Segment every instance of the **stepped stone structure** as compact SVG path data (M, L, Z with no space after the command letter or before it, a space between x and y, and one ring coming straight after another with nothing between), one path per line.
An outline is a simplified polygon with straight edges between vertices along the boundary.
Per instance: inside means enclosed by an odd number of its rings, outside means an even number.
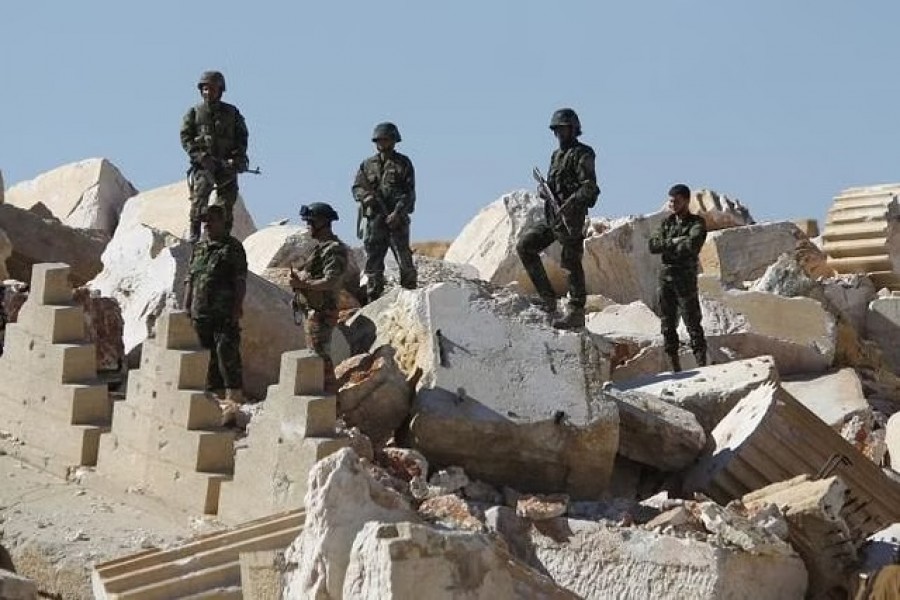
M86 340L83 309L73 301L69 266L62 263L45 263L34 266L29 298L18 313L18 322L7 325L4 352L0 360L0 413L3 419L3 428L23 443L14 447L20 458L63 477L76 467L96 465L101 433L109 428L112 407L107 388L97 380L94 345Z
M264 412L251 423L247 439L247 448L239 450L235 459L234 479L223 486L219 518L226 522L235 523L303 506L310 470L317 461L348 445L349 439L336 436L336 397L324 395L323 361L309 349L283 353L279 383L269 387Z
M156 337L144 342L140 369L129 373L126 400L116 404L111 432L102 438L97 473L101 478L123 489L136 489L163 499L170 505L194 513L216 514L218 506L221 481L229 478L233 469L233 431L220 428L221 410L217 402L204 393L209 353L200 346L186 312L172 311L163 314L157 322Z
M874 186L850 188L841 192L835 199L828 213L823 233L824 250L829 258L828 264L840 273L867 273L879 289L884 287L894 290L900 290L900 220L900 183Z

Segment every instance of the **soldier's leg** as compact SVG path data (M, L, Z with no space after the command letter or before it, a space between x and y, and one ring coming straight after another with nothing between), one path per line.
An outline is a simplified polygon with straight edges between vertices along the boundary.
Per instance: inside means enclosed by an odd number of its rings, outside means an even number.
M539 223L525 229L516 246L517 253L522 263L524 268L536 290L544 302L545 308L549 312L555 311L556 297L548 276L541 260L540 253L555 241L555 237L551 228L545 223Z
M231 171L227 170L217 175L216 204L222 205L225 210L226 228L230 234L233 224L233 210L236 203L239 189L237 175Z
M680 362L678 357L679 347L679 341L677 332L678 316L678 297L675 285L670 275L663 273L660 277L658 287L658 299L660 315L661 333L664 339L664 350L671 362L673 371L680 371Z
M562 245L562 258L561 265L568 273L568 306L564 317L552 323L554 327L562 329L576 329L584 326L585 319L584 310L586 298L586 288L584 272L582 263L583 251L583 239L580 235L576 237L567 237L560 240Z
M196 332L201 346L210 351L210 358L208 364L206 386L206 391L220 390L225 387L224 382L219 367L219 362L216 344L216 330L214 326L214 322L209 319L204 318L192 320Z
M233 320L228 320L217 324L214 339L215 352L218 364L218 369L226 390L243 390L242 363L240 351L240 328L239 323Z
M415 289L417 285L417 272L414 263L410 246L410 230L409 223L407 222L402 225L390 231L390 245L397 260L399 269L401 286L406 289Z
M337 323L338 317L337 311L327 311L313 310L305 321L305 330L307 347L317 354L323 360L324 372L324 390L326 394L332 394L337 392L337 385L334 370L334 365L330 353L330 343L333 330Z
M679 311L684 322L690 338L690 345L698 366L705 366L707 362L707 345L702 325L702 311L699 302L696 273L691 272L679 277L677 285L678 291Z
M190 180L190 198L191 206L189 220L190 218L190 241L193 243L200 239L201 225L200 218L207 206L210 196L214 189L215 185L215 181L213 175L206 170L200 169L194 172Z
M364 247L366 254L365 274L367 279L366 289L368 302L371 302L381 296L385 288L384 267L384 260L390 245L390 236L382 216L378 215L369 222L364 241Z

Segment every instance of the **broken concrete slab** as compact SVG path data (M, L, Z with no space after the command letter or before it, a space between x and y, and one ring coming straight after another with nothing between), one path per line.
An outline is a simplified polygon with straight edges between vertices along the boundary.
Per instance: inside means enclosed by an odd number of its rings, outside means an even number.
M385 524L372 522L365 525L354 542L342 595L333 597L347 600L427 598L437 600L450 600L464 597L473 599L524 598L539 600L574 600L578 596L559 587L548 577L537 572L518 561L486 535L440 530L410 523Z
M129 199L121 213L118 229L132 230L142 225L164 232L179 238L186 239L189 235L189 226L190 196L186 181L183 180L172 184L142 192ZM233 209L234 222L231 234L242 241L257 230L240 194ZM210 199L210 205L218 202L214 191Z
M691 412L708 434L722 420L746 394L768 382L777 382L779 378L772 357L759 357L694 369L675 374L643 377L609 386L604 390L615 395L632 394L655 397L667 403Z
M849 490L839 477L830 477L817 480L808 475L801 475L792 479L774 484L747 494L741 499L744 506L751 512L772 504L782 510L788 523L790 542L802 557L809 573L809 592L812 597L831 597L835 594L847 594L847 584L858 560L857 549L851 532L842 514L853 509L844 507Z
M394 345L400 366L423 369L410 427L411 442L435 464L462 466L471 477L532 492L565 492L579 498L602 492L609 479L618 443L618 414L614 403L600 397L600 386L608 377L605 360L588 334L554 331L546 325L544 318L522 296L498 294L473 282L440 284L418 291L400 291L397 303L377 316L379 342Z
M654 467L662 471L680 471L694 462L704 448L706 441L706 434L694 414L647 392L631 390L625 391L607 384L603 392L604 396L613 400L618 407L620 432L619 454L636 462Z
M866 321L865 334L867 338L877 343L881 350L884 361L895 373L900 374L900 344L897 340L900 335L900 296L894 295L875 299L869 305Z
M748 209L737 199L732 199L713 190L701 189L693 192L689 206L690 211L703 217L708 231L713 231L732 227L736 227L754 224L754 221Z
M701 491L722 504L757 489L802 474L836 474L844 481L850 492L847 503L856 510L844 516L856 542L860 542L874 531L900 519L900 485L886 477L878 467L776 383L767 383L748 393L712 431L714 446L688 473L685 483L686 492Z
M109 239L108 235L98 232L74 229L64 225L54 218L43 218L33 213L9 204L0 204L0 227L7 235L12 245L12 254L8 257L6 264L10 277L22 281L30 281L32 276L32 267L39 263L63 262L70 265L70 276L74 286L82 285L98 274L102 269L101 255Z
M119 218L126 200L137 194L137 190L122 174L118 168L105 158L93 158L65 165L44 173L34 179L16 184L7 191L6 203L27 210L41 202L59 221L72 228L98 230L109 236L113 234L119 222Z
M782 385L789 394L798 400L829 426L838 431L853 417L861 417L871 423L873 418L871 409L864 395L861 380L854 369L844 368L832 373L818 376L786 378L782 381Z
M316 462L348 444L348 440L336 434L336 398L324 394L324 374L322 360L309 350L286 352L282 357L279 383L269 388L262 414L252 419L243 447L236 452L233 479L222 484L218 515L226 523L236 523L303 506L310 472Z
M649 345L662 343L662 338L659 318L646 304L640 301L636 301L625 305L613 304L587 316L585 327L592 333L617 341L624 340L638 347L644 347Z
M761 277L768 266L775 262L782 253L793 252L798 240L805 237L795 224L785 221L736 227L710 232L699 256L701 269L704 274L715 276L726 286L734 286Z

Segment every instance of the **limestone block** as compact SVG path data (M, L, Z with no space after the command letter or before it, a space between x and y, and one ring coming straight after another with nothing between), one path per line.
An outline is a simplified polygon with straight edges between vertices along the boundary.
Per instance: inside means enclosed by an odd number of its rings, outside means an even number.
M586 320L586 328L592 333L608 338L619 340L625 340L639 347L662 343L659 318L646 304L640 301L636 301L625 305L614 304L589 315Z
M714 448L695 465L688 475L685 485L687 491L701 490L719 503L724 503L771 484L802 474L836 474L847 485L849 492L844 517L856 543L900 517L900 484L886 477L879 468L777 384L768 383L750 392L713 430Z
M853 417L860 417L870 422L872 421L872 411L863 393L862 384L855 370L850 368L846 368L820 376L785 379L782 384L785 390L828 425L838 431Z
M71 228L100 230L111 236L119 222L119 218L126 200L138 193L134 187L111 162L104 158L93 158L65 165L42 174L32 180L16 184L7 191L6 200L8 204L28 210L38 203L42 204L58 219Z
M241 595L246 600L277 600L283 597L283 584L282 580L284 567L283 552L270 551L240 552L241 582Z
M776 222L737 227L710 232L699 257L703 273L717 276L726 286L738 285L745 281L754 280L762 276L767 267L776 261L782 253L793 252L799 239L804 235L792 222Z
M220 519L233 523L303 506L310 472L317 461L348 445L348 439L336 436L336 402L334 396L324 396L323 366L321 359L309 350L286 352L282 357L280 382L270 387L262 413L251 421L244 445L236 454L233 480L223 486L219 512Z
M285 598L341 598L354 541L367 522L376 521L385 524L404 522L419 523L420 519L400 495L376 482L360 463L357 456L346 447L318 462L310 473L306 503L307 518L303 530L285 554L286 561L296 563L297 567L286 575Z
M837 276L823 281L823 289L824 295L830 307L835 310L851 324L856 331L862 333L866 331L866 324L870 303L876 299L877 295L876 287L870 278L864 275L853 274Z
M10 276L15 279L25 281L32 281L32 268L35 264L51 262L64 262L70 266L70 276L72 285L81 285L90 280L102 270L101 255L109 239L107 235L99 232L73 229L52 218L45 219L32 212L7 204L0 204L0 227L6 234L12 245L12 253L5 262Z
M814 238L820 235L819 225L817 220L812 218L803 218L799 219L795 219L792 221L805 236L809 238Z
M7 269L6 261L12 254L12 244L9 238L4 231L0 228L0 282L9 278L9 273Z
M556 583L587 600L598 600L610 598L647 598L695 600L728 598L749 600L759 598L791 600L804 597L807 587L807 575L802 560L796 555L767 555L745 551L713 541L662 534L635 528L610 527L602 523L560 519L561 536L541 533L533 529L530 537L537 560L543 569Z
M466 598L485 600L504 598L526 598L538 600L573 600L579 597L559 587L549 578L519 562L486 535L433 529L426 526L408 523L386 524L371 522L364 526L354 542L341 595L331 597L347 600L427 598L435 600Z
M689 207L690 211L703 217L708 231L750 225L755 223L749 211L737 198L733 200L726 195L707 189L693 191Z
M692 464L702 451L706 442L706 434L694 415L690 412L646 392L620 390L608 384L604 389L604 396L615 401L619 412L620 434L619 454L636 462L652 466L662 471L678 471Z
M531 192L519 190L503 196L483 209L467 224L448 249L444 257L447 262L470 265L477 270L477 277L494 284L503 285L517 281L525 292L531 293L534 289L516 252L516 246L523 232L530 226L544 220L543 201ZM545 251L542 260L556 292L562 294L566 289L565 273L560 266L561 248L555 242Z
M787 481L774 484L745 495L742 500L745 507L752 512L773 503L781 510L788 521L790 542L803 559L809 574L809 592L812 597L832 597L828 594L847 594L846 586L858 559L857 550L849 528L842 515L848 493L848 487L837 476L814 481L809 475L801 475Z
M243 242L247 257L249 270L261 276L265 270L274 267L286 267L293 266L298 271L309 258L317 243L309 234L306 227L299 225L286 224L282 225L271 225L255 232L247 237Z
M613 394L634 394L655 397L669 404L686 410L693 414L707 434L732 410L737 403L751 391L769 382L777 382L779 378L772 357L759 357L695 369L663 377L653 376L635 379L610 386L607 391Z
M38 596L38 591L37 586L33 580L27 578L6 570L0 568L0 597L4 600L37 600ZM0 186L2 186L2 181L0 181Z
M600 397L600 386L608 377L608 363L587 333L557 333L520 295L494 296L474 283L453 282L414 291L401 291L395 305L378 315L379 343L391 343L398 351L397 358L402 368L423 369L410 427L413 446L438 465L459 465L472 477L530 492L567 492L578 498L601 492L607 484L618 444L618 416L615 404Z
M164 232L175 237L186 239L189 234L189 226L190 196L186 182L183 180L175 183L140 193L128 200L121 214L119 227L128 230L136 229L141 225ZM232 235L242 241L257 230L240 194L233 210L234 220ZM210 205L217 202L215 191L210 199Z
M890 464L893 470L900 473L900 413L895 413L888 421L886 431L886 439L887 451L890 458Z
M900 335L900 296L886 296L874 300L870 303L866 320L866 337L877 343L882 351L883 357L888 367L896 373L900 373L900 344L897 339Z

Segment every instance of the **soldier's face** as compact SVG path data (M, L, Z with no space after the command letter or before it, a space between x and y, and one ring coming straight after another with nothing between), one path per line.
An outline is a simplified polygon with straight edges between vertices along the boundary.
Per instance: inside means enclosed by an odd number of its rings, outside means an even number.
M200 91L202 96L204 100L209 101L216 101L220 99L222 95L221 89L215 84L209 83L205 83L201 85Z
M676 214L682 214L686 211L689 204L689 198L682 196L670 196L668 202L668 209L672 212Z
M217 216L212 216L206 223L207 236L212 239L219 239L225 236L226 228L224 218Z
M573 128L569 125L561 125L553 128L553 133L560 143L565 143L570 142L573 138Z
M320 235L321 235L327 231L328 222L326 219L314 218L306 221L308 231L311 237L318 239Z
M393 139L387 138L379 138L375 140L375 144L378 152L392 152L395 146Z

